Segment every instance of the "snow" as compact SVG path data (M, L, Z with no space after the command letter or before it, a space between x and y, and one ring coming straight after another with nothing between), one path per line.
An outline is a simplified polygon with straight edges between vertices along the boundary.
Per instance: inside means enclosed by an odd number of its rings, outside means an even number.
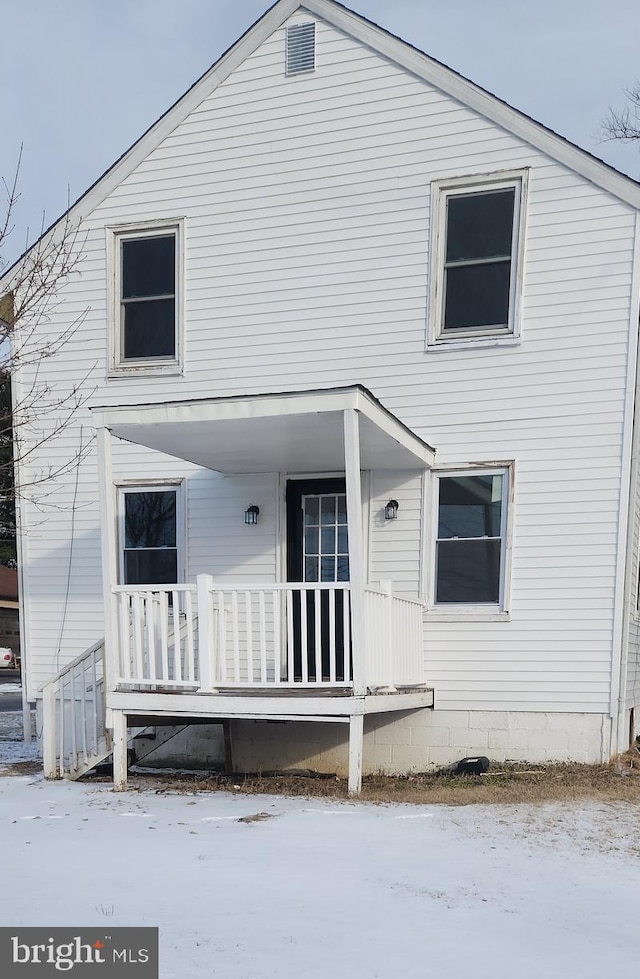
M107 783L44 782L40 775L0 777L0 806L3 925L159 925L162 979L299 979L452 978L507 979L597 979L610 974L633 974L637 966L637 903L640 898L640 856L635 805L587 802L545 805L447 807L367 804L225 793L171 794L152 787L115 794Z
M0 768L3 761L31 760L38 757L39 752L35 741L25 745L21 740L24 732L22 711L6 711L0 713ZM31 712L32 732L34 739L36 734L35 727L35 712Z
M0 696L5 693L9 693L14 694L22 691L22 687L20 682L8 682L0 685Z

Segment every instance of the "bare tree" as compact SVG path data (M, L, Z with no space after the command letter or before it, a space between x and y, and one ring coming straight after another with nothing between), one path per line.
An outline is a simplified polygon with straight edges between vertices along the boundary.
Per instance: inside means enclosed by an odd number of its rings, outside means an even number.
M16 206L20 197L18 186L22 153L22 148L11 180L0 179L0 387L14 386L13 409L7 397L0 408L0 443L5 450L0 456L0 501L5 501L18 492L45 506L48 497L47 484L56 477L72 471L79 465L90 445L80 429L78 445L58 465L35 468L29 462L40 455L43 444L60 435L69 425L75 414L88 397L88 375L69 388L52 383L43 367L44 362L59 352L73 337L86 317L87 309L65 321L62 316L55 319L64 324L51 331L52 315L60 303L60 290L69 279L78 273L84 241L79 225L72 221L69 209L59 222L47 230L43 227L35 243L28 247L28 236L22 256L7 269L1 254L15 230L13 222ZM29 477L20 481L17 491L13 479L14 466L29 464ZM20 383L14 384L17 375Z
M602 126L602 135L605 140L640 141L640 82L636 82L632 88L624 90L627 103L623 109L619 111L610 107Z

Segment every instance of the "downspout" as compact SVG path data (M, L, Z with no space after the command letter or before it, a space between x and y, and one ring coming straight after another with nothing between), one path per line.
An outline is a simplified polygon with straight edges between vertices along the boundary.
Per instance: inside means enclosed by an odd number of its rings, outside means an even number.
M626 685L629 645L630 623L634 599L631 593L631 587L634 575L633 556L635 531L635 513L638 484L640 449L640 428L637 417L637 394L640 383L640 361L638 357L638 337L640 318L640 215L636 212L628 347L627 386L625 397L625 415L621 480L616 593L613 636L609 758L626 750L624 728L626 704ZM623 593L619 595L619 576L623 574ZM622 547L623 534L625 539L624 551ZM626 505L624 494L627 488Z
M12 432L14 471L14 495L15 509L19 612L19 626L23 728L23 740L28 743L32 740L31 711L28 695L28 684L29 676L26 631L26 597L25 582L26 552L24 536L23 502L20 487L20 472L17 462L19 458L18 427L16 423L16 406L20 404L20 371L11 372ZM10 342L12 353L16 342L16 331L20 330L14 319L14 295L11 291L0 297L0 326L5 336L10 335Z

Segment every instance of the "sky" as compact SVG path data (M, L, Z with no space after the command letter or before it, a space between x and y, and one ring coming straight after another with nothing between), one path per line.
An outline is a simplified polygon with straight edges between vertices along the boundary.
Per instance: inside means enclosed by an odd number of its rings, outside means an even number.
M0 175L9 180L23 145L19 203L14 214L14 234L4 250L5 260L18 256L25 242L58 217L98 177L267 9L268 0L0 0L0 21L3 39L0 66ZM600 142L600 128L609 106L623 107L625 90L639 80L640 2L631 0L471 0L350 0L351 8L413 44L636 179L640 179L640 146Z

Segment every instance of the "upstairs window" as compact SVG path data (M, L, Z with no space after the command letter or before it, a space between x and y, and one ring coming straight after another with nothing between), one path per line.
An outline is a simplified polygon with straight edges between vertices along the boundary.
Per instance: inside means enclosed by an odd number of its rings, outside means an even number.
M180 227L155 227L114 234L115 283L115 325L112 364L114 368L155 369L178 364L180 360Z
M438 487L435 587L435 605L501 605L503 601L506 527L506 497L507 473L501 472L438 476Z
M120 519L121 561L121 579L123 584L147 584L178 583L178 539L177 532L178 488L152 488L122 489L121 495Z
M448 342L464 339L478 339L514 335L518 332L517 313L521 261L523 177L488 182L466 181L456 183L434 185L433 214L435 234L433 242L434 261L432 269L431 342Z

